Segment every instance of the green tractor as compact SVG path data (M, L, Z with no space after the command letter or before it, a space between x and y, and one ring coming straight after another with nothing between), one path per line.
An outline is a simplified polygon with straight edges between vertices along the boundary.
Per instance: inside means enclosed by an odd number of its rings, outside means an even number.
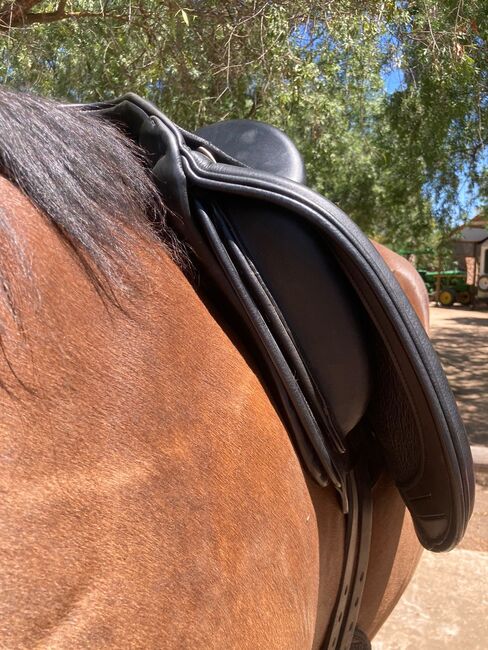
M475 292L475 288L466 282L467 279L466 272L455 270L437 272L433 272L422 270L418 271L426 285L430 297L439 301L442 306L451 306L456 302L466 306L473 303Z

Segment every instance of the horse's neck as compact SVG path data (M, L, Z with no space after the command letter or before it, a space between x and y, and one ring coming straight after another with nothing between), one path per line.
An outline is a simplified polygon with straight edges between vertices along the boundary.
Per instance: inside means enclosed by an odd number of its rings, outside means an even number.
M157 245L137 251L141 273L124 311L104 304L84 271L50 224L7 181L0 181L3 209L16 232L16 246L23 246L31 273L26 276L10 243L4 242L8 290L16 308L14 318L8 300L1 301L2 342L4 354L0 355L0 430L4 455L10 461L2 467L1 482L9 497L3 504L13 537L5 542L11 556L7 592L16 595L4 614L12 645L31 645L42 625L51 630L50 647L84 645L89 633L96 647L160 647L162 638L169 647L188 646L200 637L202 647L308 647L314 631L318 577L315 517L299 464L286 434L253 373L205 309L173 261ZM14 615L35 606L35 625ZM111 640L100 637L109 629Z
M16 243L26 252L27 273L20 262L15 269L17 251L9 251L12 262L6 282L12 300L4 300L2 322L6 324L3 342L6 354L3 363L2 379L15 394L23 395L18 379L45 399L32 400L32 409L42 408L41 402L47 402L51 419L59 405L59 424L71 417L81 419L77 426L84 427L84 416L92 423L95 413L101 418L100 428L105 424L104 410L110 411L110 430L118 428L112 417L118 412L122 422L137 418L144 429L144 417L150 418L151 410L164 408L165 431L185 412L181 403L190 396L198 410L213 390L221 390L223 383L221 376L231 375L234 386L241 384L244 393L252 375L221 330L214 322L182 274L162 248L153 243L150 249L137 252L139 267L135 286L115 294L121 308L101 299L93 283L53 228L12 186L6 185L3 195L15 214ZM9 302L16 303L15 319L9 310ZM74 420L67 428L76 427Z

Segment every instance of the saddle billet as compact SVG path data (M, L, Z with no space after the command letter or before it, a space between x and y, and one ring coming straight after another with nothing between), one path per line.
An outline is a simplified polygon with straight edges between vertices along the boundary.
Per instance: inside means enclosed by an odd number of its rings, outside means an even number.
M193 252L204 289L246 343L310 473L322 486L331 482L339 492L346 517L346 549L341 586L324 648L349 648L356 623L367 566L371 528L371 505L368 455L371 447L380 447L389 470L411 514L421 544L433 551L447 551L462 539L474 504L474 477L469 444L451 392L435 352L414 311L383 260L360 229L332 203L301 184L275 174L250 168L205 140L176 126L150 103L131 93L113 101L85 106L119 124L145 151L157 185L171 211L166 220Z

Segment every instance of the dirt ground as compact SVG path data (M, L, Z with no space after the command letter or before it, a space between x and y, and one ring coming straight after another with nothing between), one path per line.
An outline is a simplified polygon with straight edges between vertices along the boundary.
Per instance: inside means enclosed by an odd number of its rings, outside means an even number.
M431 307L431 335L452 387L468 431L469 440L479 454L475 509L464 539L458 548L446 554L424 553L414 578L391 616L373 642L373 650L435 650L446 648L453 650L485 650L488 646L488 467L486 463L488 448L488 311L475 311L454 308L448 309Z

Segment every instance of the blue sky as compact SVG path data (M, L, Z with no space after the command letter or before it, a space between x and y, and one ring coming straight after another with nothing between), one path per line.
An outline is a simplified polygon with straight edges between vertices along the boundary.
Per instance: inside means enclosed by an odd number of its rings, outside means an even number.
M388 72L383 75L384 82L386 93L390 94L394 92L402 87L404 82L404 76L403 72L399 67Z

